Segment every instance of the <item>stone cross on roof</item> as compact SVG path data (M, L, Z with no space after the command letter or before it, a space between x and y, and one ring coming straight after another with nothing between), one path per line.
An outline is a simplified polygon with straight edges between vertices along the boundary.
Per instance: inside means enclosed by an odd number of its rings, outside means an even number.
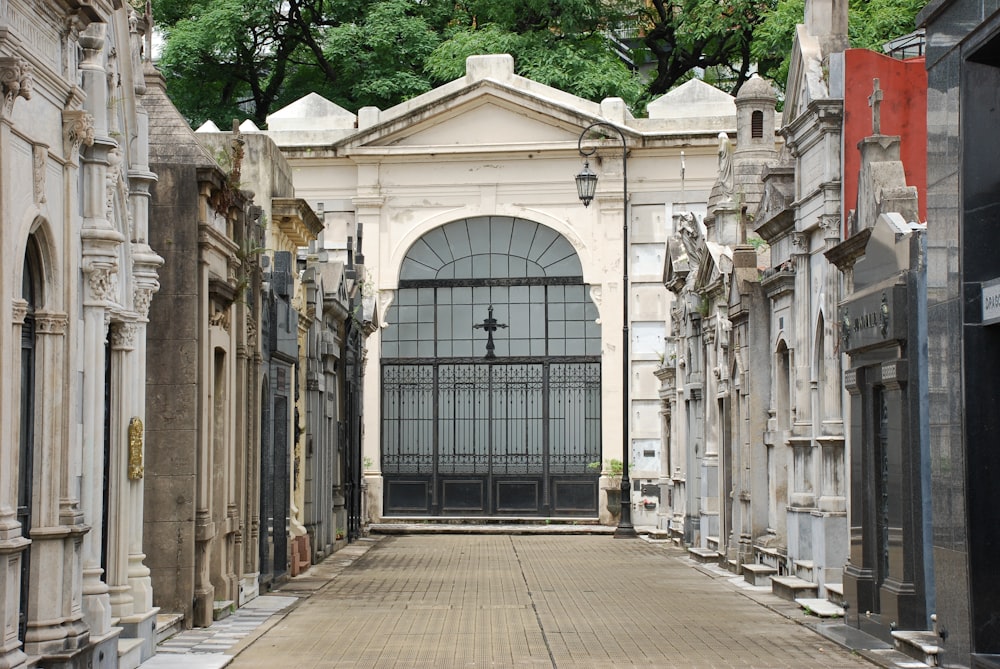
M879 79L874 77L873 82L874 87L872 93L868 98L868 104L872 109L873 135L881 135L880 124L880 104L883 98L883 92L879 86Z

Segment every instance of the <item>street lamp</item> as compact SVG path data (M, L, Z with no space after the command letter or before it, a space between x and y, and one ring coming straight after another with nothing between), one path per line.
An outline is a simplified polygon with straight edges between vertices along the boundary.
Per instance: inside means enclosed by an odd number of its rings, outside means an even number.
M597 121L587 126L582 132L578 140L578 151L585 159L583 170L575 177L579 197L586 208L595 196L597 176L589 167L589 157L598 151L596 147L584 151L582 144L584 137L594 128L600 126L614 131L621 140L623 156L623 325L622 348L623 352L622 387L622 457L623 469L621 483L621 511L619 517L619 523L614 534L615 538L632 538L637 537L631 518L631 486L629 476L629 453L631 448L629 430L630 405L629 378L630 359L629 354L629 291L628 277L629 255L628 219L627 146L624 134L618 127L604 121Z

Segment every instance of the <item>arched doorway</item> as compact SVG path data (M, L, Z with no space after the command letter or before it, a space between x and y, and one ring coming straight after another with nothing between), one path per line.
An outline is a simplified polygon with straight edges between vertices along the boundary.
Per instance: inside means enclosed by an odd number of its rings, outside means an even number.
M578 256L569 242L557 232L529 220L493 216L458 220L428 232L410 248L402 264L397 295L387 315L382 338L382 463L385 515L596 516L601 453L600 328Z

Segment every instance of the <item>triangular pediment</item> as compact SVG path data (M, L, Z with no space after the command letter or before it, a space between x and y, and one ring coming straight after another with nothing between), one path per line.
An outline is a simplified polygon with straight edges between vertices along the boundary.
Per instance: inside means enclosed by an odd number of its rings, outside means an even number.
M728 246L706 241L704 258L698 268L698 273L695 283L695 290L701 290L712 287L719 280L721 276L730 274L732 270L732 251Z
M579 134L579 123L571 124L513 100L489 94L472 98L459 105L412 116L413 125L397 127L394 131L373 133L363 142L363 146L409 146L413 147L442 146L461 146L468 147L480 145L515 144L576 141Z
M784 104L783 118L789 122L799 117L806 109L811 101L829 97L823 66L823 55L820 42L816 37L809 34L804 25L800 24L796 26L796 34L791 55Z
M688 275L690 271L690 262L687 251L679 236L675 234L667 241L667 252L664 265L663 282L667 289L679 294L685 284Z
M790 225L794 223L794 214L790 208L794 198L794 169L790 166L774 166L766 168L763 176L764 180L764 188L759 205L754 214L754 230L765 240L770 242L778 237Z
M735 97L699 79L692 79L650 102L646 108L650 118L666 119L701 118L712 116L736 116Z
M510 82L491 79L480 79L469 82L458 80L391 109L363 111L359 117L360 131L338 144L346 150L419 147L425 150L432 147L536 147L549 143L577 142L580 127L602 117L600 105L531 82L531 86L515 85L521 78ZM635 131L622 124L621 129L627 136L640 137Z

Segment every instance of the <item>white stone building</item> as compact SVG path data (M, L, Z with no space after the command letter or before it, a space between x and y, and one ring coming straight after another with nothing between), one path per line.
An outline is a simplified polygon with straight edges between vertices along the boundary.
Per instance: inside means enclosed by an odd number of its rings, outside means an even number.
M93 667L133 666L154 652L152 592L142 544L145 326L161 259L147 244L147 203L154 176L147 167L147 122L140 98L145 89L141 66L149 19L122 2L43 1L5 3L0 21L0 153L2 278L0 282L0 438L0 635L0 666Z
M326 230L318 242L323 249L336 251L358 226L366 238L363 294L376 306L380 332L368 340L364 405L364 453L371 516L563 516L612 518L600 503L598 474L622 456L622 420L628 420L636 524L657 523L661 449L658 391L653 371L662 357L670 302L661 282L664 250L677 202L702 213L717 170L717 135L736 126L731 97L696 81L650 104L648 119L634 119L619 98L593 103L514 75L510 56L470 57L466 76L390 109L364 108L355 116L313 94L268 117L268 132L294 166L296 193L324 215ZM631 359L628 366L629 416L622 416L623 165L621 139L584 138L583 147L598 147L590 165L600 176L594 206L582 207L573 182L583 163L577 146L583 129L597 120L621 130L627 143Z

